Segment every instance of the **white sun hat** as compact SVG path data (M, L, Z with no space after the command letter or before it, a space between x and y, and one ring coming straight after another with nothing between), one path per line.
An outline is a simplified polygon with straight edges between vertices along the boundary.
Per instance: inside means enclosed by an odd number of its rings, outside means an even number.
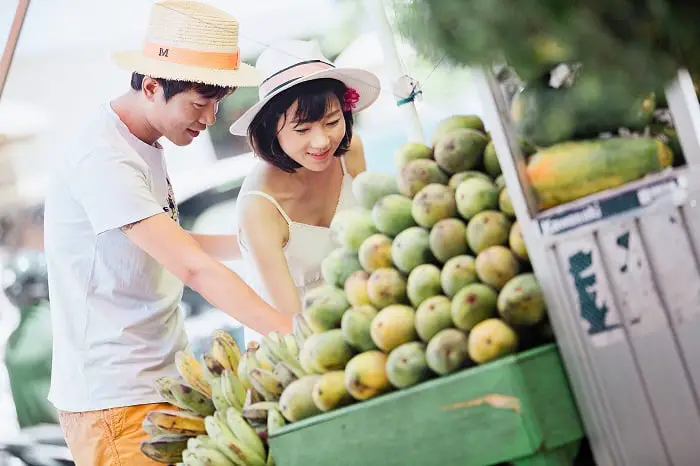
M167 0L153 4L151 10L146 38L142 50L114 53L113 58L118 65L126 70L157 78L195 82L226 87L254 87L261 83L261 75L254 67L241 62L239 46L238 21L231 15L207 4L189 0Z
M256 68L264 78L259 87L259 101L230 126L230 132L235 135L243 136L247 134L248 127L254 118L266 103L276 95L302 82L324 78L332 78L342 82L348 87L356 91L357 100L353 108L353 112L358 112L370 106L378 98L380 91L380 82L376 75L368 71L354 68L339 68L323 55L317 41L284 40L271 45L261 54L256 63Z

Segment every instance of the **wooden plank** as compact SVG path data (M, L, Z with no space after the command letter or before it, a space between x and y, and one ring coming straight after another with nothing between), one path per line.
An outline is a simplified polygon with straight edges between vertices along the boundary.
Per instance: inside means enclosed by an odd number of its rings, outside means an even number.
M597 243L593 235L571 238L566 238L557 245L560 271L566 276L566 290L577 307L571 310L579 321L584 340L588 342L589 362L595 373L608 410L607 415L613 423L625 464L668 464L664 445L661 441L656 420L649 404L646 388L640 375L624 327L621 314L617 308Z
M582 429L556 346L548 345L430 381L284 427L269 439L277 466L321 464L345 465L374 464L385 466L412 464L467 464L475 466L492 464L527 457L550 448L555 449L582 438Z
M570 385L565 372L551 370L552 362L551 358L545 358L537 353L524 353L519 362L520 370L516 372L530 400L532 406L536 408L533 413L537 421L533 423L541 434L542 446L544 450L556 450L559 446L568 444L572 438L572 434L577 432L583 435L581 419L575 406L568 397L552 397L552 385L560 386L570 390ZM559 365L563 366L563 362L557 354ZM541 376L544 374L548 374L546 379ZM557 412L556 416L552 415L553 410ZM540 409L546 406L549 409Z
M667 310L670 322L682 352L686 369L693 383L696 399L700 394L700 330L700 275L696 255L697 250L690 241L689 235L697 238L698 222L696 208L684 216L677 210L661 215L657 215L640 219L640 227L650 261L652 263L659 290Z
M590 355L590 345L587 334L582 333L579 315L571 310L578 309L578 297L567 293L567 271L561 268L556 247L547 247L546 250L531 255L536 274L547 302L547 313L556 335L556 339L577 404L579 408L589 442L594 448L596 460L601 464L624 464L618 437L616 434L615 425L609 414L610 410Z
M577 308L571 312L576 312L580 324L581 330L587 337L589 344L594 347L604 347L624 342L626 338L620 314L615 305L613 298L594 237L591 236L571 239L559 244L557 248L561 269L564 273L569 287L568 291L574 298Z
M643 380L648 391L652 407L673 464L691 464L697 454L696 439L700 438L700 414L673 334L660 297L657 292L655 280L635 221L607 225L598 234L602 256L618 308L623 316L632 349Z
M676 334L683 351L687 367L694 385L696 397L700 399L700 339L697 338L700 333L700 315L696 314L690 316L690 321L686 322L678 328L676 328ZM680 209L693 249L692 251L697 265L700 260L700 206L696 199L700 198L700 193L695 192L692 200Z
M2 96L2 92L8 75L10 66L16 47L19 36L29 5L29 0L18 0L17 8L11 28L8 36L8 40L3 50L2 56L0 59L0 97Z

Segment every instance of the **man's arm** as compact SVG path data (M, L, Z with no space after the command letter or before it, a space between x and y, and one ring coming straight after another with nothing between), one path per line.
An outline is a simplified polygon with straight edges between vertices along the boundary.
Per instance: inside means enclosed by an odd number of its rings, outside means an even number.
M242 258L237 235L219 235L201 234L189 232L190 236L197 242L202 250L215 259L221 261L237 260Z
M128 238L191 288L198 292L214 306L220 309L244 325L264 334L274 331L288 333L292 332L291 314L279 312L269 305L260 297L235 273L206 253L194 238L171 220L167 214L162 213L131 224L121 228Z
M87 154L74 164L69 185L71 191L84 208L95 234L120 229L130 240L190 287L198 292L213 305L222 310L243 324L264 334L274 330L287 333L292 331L291 316L276 311L243 282L239 276L205 252L196 240L165 213L160 202L155 199L151 190L142 160L127 152L116 151L96 152Z

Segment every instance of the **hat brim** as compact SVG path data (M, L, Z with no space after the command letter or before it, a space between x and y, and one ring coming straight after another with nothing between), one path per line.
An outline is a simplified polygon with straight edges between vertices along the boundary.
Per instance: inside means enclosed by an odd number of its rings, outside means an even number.
M359 93L359 99L353 111L353 114L365 109L374 103L379 96L381 86L378 77L372 73L365 70L350 68L334 68L309 74L277 89L251 107L237 120L230 126L229 131L234 135L243 136L247 135L248 127L256 115L264 106L269 101L276 95L301 83L313 80L325 78L330 78L338 80L342 82L348 87L354 88Z
M187 81L224 87L258 87L262 81L262 76L255 68L242 62L237 70L225 70L183 65L150 58L137 51L117 52L112 54L112 58L118 66L126 70L157 78Z

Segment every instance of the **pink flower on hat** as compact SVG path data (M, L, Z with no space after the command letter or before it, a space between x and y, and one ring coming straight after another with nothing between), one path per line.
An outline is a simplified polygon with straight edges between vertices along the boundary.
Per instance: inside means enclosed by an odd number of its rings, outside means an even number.
M348 87L344 95L343 100L343 111L349 111L354 110L360 98L359 94L353 87Z

